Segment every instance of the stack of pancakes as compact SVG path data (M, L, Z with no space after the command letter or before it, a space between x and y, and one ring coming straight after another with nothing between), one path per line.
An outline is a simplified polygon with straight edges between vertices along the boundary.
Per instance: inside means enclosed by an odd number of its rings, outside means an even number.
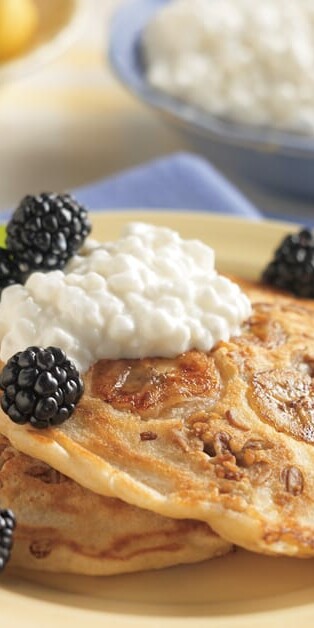
M154 358L97 362L85 376L85 392L72 417L60 426L40 431L28 426L15 425L2 411L0 417L0 504L15 511L17 523L12 563L33 569L91 574L111 574L204 560L227 552L235 545L266 554L306 557L314 556L314 406L313 384L314 364L314 311L310 304L279 295L260 286L241 282L253 305L253 315L244 323L241 335L220 343L208 354L192 351L173 359Z

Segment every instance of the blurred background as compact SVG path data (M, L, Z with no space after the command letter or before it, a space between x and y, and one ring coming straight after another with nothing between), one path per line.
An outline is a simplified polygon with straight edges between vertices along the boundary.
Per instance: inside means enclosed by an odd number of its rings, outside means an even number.
M38 49L14 59L2 59L0 65L0 211L11 208L26 194L46 190L59 191L78 187L156 157L192 148L189 142L174 127L168 126L148 107L121 85L110 68L107 53L111 16L121 3L117 0L85 0L67 5L67 0L42 0L46 12L45 25L47 32L38 43ZM260 188L236 175L227 163L219 166L239 187L257 207L270 216L296 218L300 216L314 217L313 203L310 198L292 198L284 189L273 192L265 187ZM64 17L65 27L59 14L53 35L48 23L54 22L53 7ZM1 46L1 5L7 0L0 0L0 50ZM72 10L76 13L75 20L70 14Z

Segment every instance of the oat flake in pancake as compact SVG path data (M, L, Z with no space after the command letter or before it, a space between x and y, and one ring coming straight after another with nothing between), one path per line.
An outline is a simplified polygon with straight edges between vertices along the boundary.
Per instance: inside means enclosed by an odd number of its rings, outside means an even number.
M256 302L250 320L243 325L242 336L218 344L210 354L193 351L172 359L101 361L94 365L85 377L86 391L72 418L60 427L40 432L26 426L16 426L2 413L0 417L0 430L18 450L40 459L87 488L104 495L113 496L140 507L172 518L191 518L206 521L221 536L231 542L258 552L314 557L314 449L314 400L312 382L314 358L314 312L300 302L254 285L245 284L246 293ZM142 436L146 432L154 435L149 440Z

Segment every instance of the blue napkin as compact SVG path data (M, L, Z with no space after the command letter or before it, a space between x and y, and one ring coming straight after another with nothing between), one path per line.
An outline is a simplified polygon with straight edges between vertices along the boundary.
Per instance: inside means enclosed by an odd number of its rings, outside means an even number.
M205 211L237 215L253 219L261 218L262 214L221 174L203 158L187 153L175 153L175 154L155 160L106 179L73 190L74 196L91 210L122 209L145 209Z

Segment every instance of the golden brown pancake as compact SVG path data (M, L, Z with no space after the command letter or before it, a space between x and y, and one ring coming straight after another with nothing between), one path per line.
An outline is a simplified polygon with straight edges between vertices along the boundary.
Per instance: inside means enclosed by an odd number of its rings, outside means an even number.
M95 575L106 575L166 567L171 565L201 561L224 554L232 547L220 538L204 523L192 520L174 520L127 504L118 499L104 497L87 490L42 462L20 453L12 447L7 439L0 437L0 502L2 507L13 508L17 521L11 564L29 569Z
M243 326L242 335L220 343L208 354L192 351L172 360L154 358L141 360L100 361L92 367L85 377L86 391L72 418L59 427L40 432L28 426L16 426L4 414L0 414L0 432L7 436L17 449L42 460L82 485L100 494L117 497L127 502L171 518L191 518L205 521L221 536L231 542L258 552L308 557L314 555L314 396L313 392L314 340L314 310L291 297L281 296L271 290L246 283L246 292L255 302L251 318Z

